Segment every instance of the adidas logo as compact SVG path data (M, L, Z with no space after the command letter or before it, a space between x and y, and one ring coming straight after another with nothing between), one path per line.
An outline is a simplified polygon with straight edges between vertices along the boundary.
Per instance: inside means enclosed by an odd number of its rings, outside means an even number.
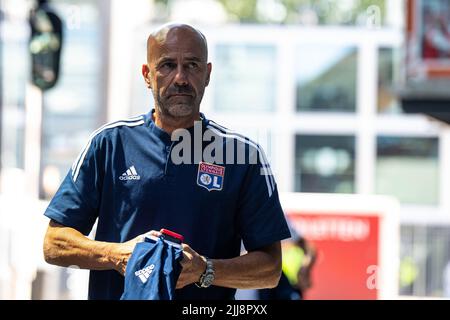
M127 171L120 176L119 177L120 180L140 180L140 174L139 176L134 166L131 166Z
M156 265L152 264L140 270L135 272L135 276L138 276L142 282L143 283L145 284L153 271Z

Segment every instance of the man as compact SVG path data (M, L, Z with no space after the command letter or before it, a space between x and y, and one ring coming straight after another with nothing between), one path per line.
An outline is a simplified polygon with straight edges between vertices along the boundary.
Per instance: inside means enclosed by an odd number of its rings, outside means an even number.
M184 235L182 270L176 286L176 299L233 299L237 288L269 288L277 285L281 270L281 252L280 241L290 236L279 201L276 186L261 148L255 143L208 120L199 110L205 88L209 83L212 66L207 60L207 44L204 35L191 26L183 24L167 24L150 35L147 46L147 64L143 65L142 72L146 84L153 92L156 109L142 116L106 125L94 132L44 214L51 219L45 239L44 254L47 262L62 266L76 265L90 270L89 299L119 299L123 291L124 275L128 260L136 244L143 240L145 233L160 237L159 229L165 228ZM218 158L223 151L226 163L213 163L204 159L205 152L211 149L203 139L197 144L198 136L208 134L213 141L221 145L210 155ZM86 237L98 217L95 242ZM244 163L235 163L241 149L246 151ZM241 240L249 253L239 257ZM242 148L233 153L230 147L237 145ZM257 155L257 162L250 163L253 155ZM192 138L188 148L181 148Z
M315 246L300 233L295 230L292 224L287 220L291 235L291 238L283 241L282 246L283 257L282 262L282 272L280 280L278 284L275 288L265 289L258 290L258 298L264 300L296 300L303 299L306 291L312 287L311 273L315 263L317 255Z

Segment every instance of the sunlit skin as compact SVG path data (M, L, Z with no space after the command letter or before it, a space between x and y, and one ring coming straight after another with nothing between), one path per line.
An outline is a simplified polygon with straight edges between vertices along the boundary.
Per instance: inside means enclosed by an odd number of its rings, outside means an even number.
M162 27L150 35L147 42L147 64L142 65L142 73L146 84L153 92L155 107L154 120L157 125L170 134L177 128L187 128L194 125L194 121L199 119L200 104L206 87L209 83L212 66L207 60L208 56L206 40L202 34L191 26L180 24L170 24Z

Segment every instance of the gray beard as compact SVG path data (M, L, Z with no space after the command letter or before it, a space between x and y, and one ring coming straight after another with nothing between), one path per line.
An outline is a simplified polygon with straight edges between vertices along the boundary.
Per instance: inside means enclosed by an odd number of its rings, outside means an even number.
M165 116L172 117L172 118L185 117L190 115L195 112L196 109L194 105L188 104L175 104L169 107L164 103L162 101L160 97L161 96L157 96L155 107L159 112L161 114Z

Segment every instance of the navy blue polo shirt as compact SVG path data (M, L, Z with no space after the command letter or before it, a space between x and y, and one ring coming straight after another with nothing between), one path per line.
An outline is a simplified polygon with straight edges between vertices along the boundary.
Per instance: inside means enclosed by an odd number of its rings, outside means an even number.
M241 240L247 250L252 251L289 237L290 233L279 200L277 187L263 151L256 143L205 118L203 114L201 122L186 131L190 134L173 142L170 136L152 121L152 111L145 115L107 124L95 131L69 171L45 212L46 216L63 225L74 228L87 236L98 218L95 240L122 243L151 230L168 229L183 235L186 243L200 254L213 259L226 259L240 256ZM90 274L89 289L89 299L119 299L124 291L124 277L114 270L102 271L92 270ZM234 299L235 289L213 286L202 290L193 284L175 291L175 299ZM191 150L179 147L191 138ZM199 127L204 138L197 140ZM179 157L190 159L180 164ZM199 159L197 150L201 150Z

